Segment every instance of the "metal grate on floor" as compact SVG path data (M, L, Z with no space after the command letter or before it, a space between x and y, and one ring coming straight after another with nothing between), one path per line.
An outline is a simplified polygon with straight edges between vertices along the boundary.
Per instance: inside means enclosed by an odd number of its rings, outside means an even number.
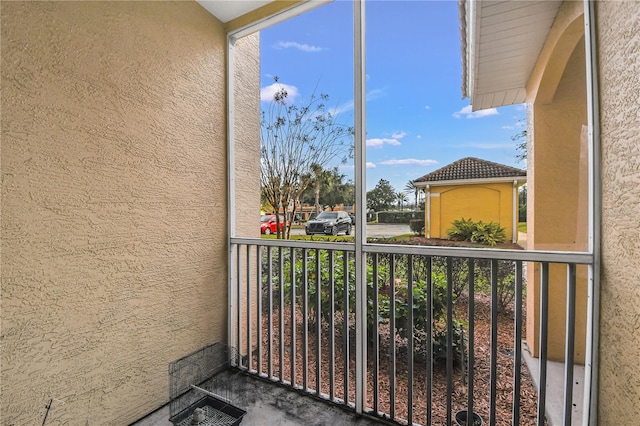
M202 406L206 419L194 425L201 426L229 426L234 424L238 419L222 412L212 407L208 406ZM177 426L191 426L195 423L192 423L193 415L190 415L178 424Z

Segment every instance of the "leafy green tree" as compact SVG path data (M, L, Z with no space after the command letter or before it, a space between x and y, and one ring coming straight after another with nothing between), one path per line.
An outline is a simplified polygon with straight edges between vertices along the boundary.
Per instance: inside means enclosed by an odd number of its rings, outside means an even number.
M316 204L316 196L317 198L317 204L323 206L328 206L333 210L338 204L353 204L354 198L354 186L353 182L349 180L345 181L346 175L340 173L338 168L335 167L330 169L319 171L311 183L300 197L300 201L304 204Z
M392 206L397 199L395 190L390 183L390 182L384 179L380 179L376 186L372 190L367 192L367 208L377 212L387 210Z
M261 193L276 212L293 204L292 217L295 217L296 201L313 180L317 173L329 164L338 161L345 162L352 153L352 141L353 129L338 122L333 114L326 107L329 96L325 94L313 95L308 101L297 104L288 101L288 93L282 86L275 94L269 106L261 112ZM276 227L278 238L283 238L278 222ZM290 234L290 226L286 232L287 238ZM279 215L275 216L279 223Z

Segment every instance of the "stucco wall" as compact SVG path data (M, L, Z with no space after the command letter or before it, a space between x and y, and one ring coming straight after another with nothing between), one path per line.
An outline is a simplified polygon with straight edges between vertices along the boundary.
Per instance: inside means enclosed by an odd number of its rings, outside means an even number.
M221 23L194 2L2 2L2 321L1 424L41 424L49 398L63 400L64 405L54 401L47 424L128 424L168 401L167 363L207 344L226 340L226 258L225 35ZM246 86L257 88L257 77Z
M528 155L528 228L527 245L529 249L542 250L587 251L588 223L588 171L586 127L587 123L586 92L586 70L583 32L582 3L568 1L561 8L528 85L530 119L528 132L532 137L532 147ZM539 351L540 264L527 267L527 315L526 334L527 344L536 357ZM566 315L566 265L551 265L549 281L549 324L564 324ZM586 342L586 302L587 268L580 266L577 271L575 360L584 363ZM565 327L549 326L548 357L554 360L563 360L565 347Z
M640 92L640 33L638 25L640 21L640 4L636 1L596 2L596 18L599 70L602 159L602 250L601 301L599 424L606 425L629 424L640 417L640 187L640 106L638 99Z
M507 241L511 241L513 233L513 182L504 183L490 183L471 185L452 185L431 187L430 192L431 196L430 209L431 217L430 238L447 238L446 231L452 226L452 222L463 217L474 221L495 222L499 223L505 230ZM425 216L429 215L429 211L425 210Z

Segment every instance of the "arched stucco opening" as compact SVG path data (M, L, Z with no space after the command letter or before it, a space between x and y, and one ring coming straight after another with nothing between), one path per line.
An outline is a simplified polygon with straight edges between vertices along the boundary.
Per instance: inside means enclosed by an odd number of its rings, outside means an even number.
M528 248L539 250L586 251L588 231L588 173L586 129L587 121L586 72L583 17L578 9L560 11L529 85L530 112L528 130L530 140L528 156ZM527 342L534 355L538 355L539 336L538 332L539 316L539 265L529 267L527 273ZM561 324L565 323L566 307L566 267L550 264L549 324ZM584 362L586 327L586 267L578 267L578 273L575 354L576 362ZM550 327L548 341L548 354L550 359L564 360L565 332L564 327Z

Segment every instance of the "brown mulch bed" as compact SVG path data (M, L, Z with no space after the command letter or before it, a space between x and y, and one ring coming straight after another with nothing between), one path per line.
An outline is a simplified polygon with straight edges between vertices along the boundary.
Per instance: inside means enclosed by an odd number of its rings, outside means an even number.
M474 409L488 424L490 401L490 299L485 295L476 293L475 304L474 353L475 357L474 376ZM316 344L317 336L314 325L309 323L308 332L304 333L301 311L296 314L296 334L294 379L291 373L291 334L290 309L285 309L283 334L284 350L282 379L300 388L303 384L303 349L306 336L308 348L307 373L307 389L317 390L316 375ZM511 424L513 376L513 317L509 312L498 316L498 342L496 423L500 425ZM329 324L323 324L321 331L321 361L320 392L328 398L332 397L342 404L345 398L345 347L343 343L344 333L342 319L336 314L333 346L335 350L333 359L334 371L334 395L331 394L330 380L331 360L330 354L331 336ZM381 328L380 365L378 380L378 407L375 411L374 400L373 354L370 346L368 350L367 407L388 418L392 413L390 390L390 346L389 331ZM392 419L404 423L408 416L408 371L406 347L401 340L396 339L396 385ZM425 362L413 362L413 423L426 424L427 368ZM442 365L435 365L433 371L433 401L431 409L433 425L446 425L446 368ZM523 364L520 398L521 425L535 424L537 395L527 370ZM453 375L452 413L466 409L467 397L466 371L456 366ZM280 339L279 314L274 306L272 334L272 376L280 378ZM355 397L355 359L354 336L350 333L347 399L352 404ZM268 311L263 312L261 372L268 373ZM457 318L467 320L468 298L464 293L457 299L454 309ZM254 351L252 368L257 368L257 355Z

